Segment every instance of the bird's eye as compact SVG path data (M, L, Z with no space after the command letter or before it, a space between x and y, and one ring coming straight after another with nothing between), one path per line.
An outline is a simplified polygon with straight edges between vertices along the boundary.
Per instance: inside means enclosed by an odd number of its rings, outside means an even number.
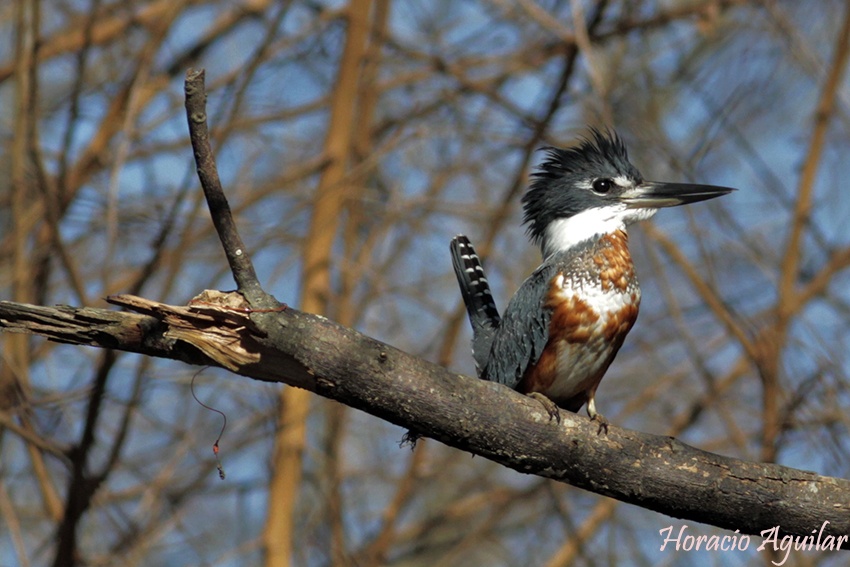
M609 192L613 187L613 183L611 179L603 178L594 180L592 184L593 191L599 194L605 194Z

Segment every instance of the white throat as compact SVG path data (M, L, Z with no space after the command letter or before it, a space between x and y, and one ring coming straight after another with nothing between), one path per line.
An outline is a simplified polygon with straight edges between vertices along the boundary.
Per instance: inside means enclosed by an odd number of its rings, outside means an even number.
M623 229L629 224L652 217L658 209L629 209L623 205L619 207L601 207L589 209L567 218L557 219L549 224L546 229L541 244L541 249L544 259L555 253L568 250L588 240Z

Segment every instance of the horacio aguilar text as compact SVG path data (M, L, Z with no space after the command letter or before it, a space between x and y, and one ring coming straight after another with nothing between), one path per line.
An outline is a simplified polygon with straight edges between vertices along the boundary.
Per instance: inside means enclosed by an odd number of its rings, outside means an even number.
M840 549L842 545L848 543L848 535L837 536L829 535L824 536L823 531L830 522L825 520L819 529L813 529L810 536L795 536L787 535L780 537L780 527L776 526L760 532L763 540L756 550L760 552L766 549L784 552L780 560L771 561L774 565L781 566L785 563L791 550L806 551L823 551ZM664 538L660 550L665 551L669 544L671 549L687 551L701 550L714 551L748 550L750 543L750 535L740 534L738 530L729 535L695 536L687 533L688 525L682 525L678 532L674 535L672 525L658 531Z

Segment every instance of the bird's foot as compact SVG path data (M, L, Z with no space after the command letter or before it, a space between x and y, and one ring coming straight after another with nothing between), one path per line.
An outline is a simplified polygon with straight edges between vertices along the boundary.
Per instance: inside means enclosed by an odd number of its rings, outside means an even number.
M544 407L549 416L551 422L552 418L559 424L561 423L560 411L558 405L550 399L544 395L538 392L531 392L526 395L536 400Z
M607 436L609 422L604 416L596 411L595 400L595 391L589 397L587 404L587 413L591 420L597 422L598 426L597 435L600 435L604 431Z
M609 422L603 415L597 413L591 417L591 421L597 422L598 426L597 435L601 435L603 431L607 437Z

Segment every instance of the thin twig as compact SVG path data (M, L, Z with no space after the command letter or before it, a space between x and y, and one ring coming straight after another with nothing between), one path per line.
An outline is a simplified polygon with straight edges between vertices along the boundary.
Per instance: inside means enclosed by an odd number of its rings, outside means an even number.
M231 271L239 289L253 306L264 307L264 303L270 298L262 290L250 257L239 235L217 171L215 161L210 144L206 110L205 73L203 69L199 70L189 69L186 74L185 87L185 104L190 135L198 174L210 212L212 220L223 246Z

